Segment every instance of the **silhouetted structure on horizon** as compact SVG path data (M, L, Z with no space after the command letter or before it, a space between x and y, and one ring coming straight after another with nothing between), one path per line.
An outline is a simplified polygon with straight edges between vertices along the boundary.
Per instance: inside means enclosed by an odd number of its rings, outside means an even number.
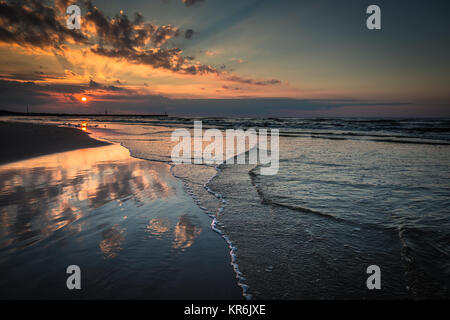
M158 117L168 117L167 113L161 114L105 114L78 114L72 113L74 114L64 113L36 113L28 112L28 107L26 112L19 112L4 110L0 110L0 116L9 116L7 115L14 116L45 116L68 117L139 117L143 118Z

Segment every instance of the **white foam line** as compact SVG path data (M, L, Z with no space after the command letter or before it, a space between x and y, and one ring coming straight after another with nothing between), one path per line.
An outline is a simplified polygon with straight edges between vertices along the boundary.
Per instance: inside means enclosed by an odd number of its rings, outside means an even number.
M200 202L184 178L178 176L172 171L175 166L174 162L157 159L150 159L137 156L132 153L133 152L120 142L118 144L128 150L131 157L144 160L165 163L171 165L169 170L174 177L181 180L185 189L199 207L201 209L207 213L209 217L213 219L211 225L212 230L218 233L226 242L230 250L231 264L236 275L237 282L238 286L242 288L242 294L246 300L252 300L253 296L248 293L249 286L244 283L245 279L236 261L237 259L236 253L237 249L227 235L217 226L218 222L215 215L208 212L206 208L200 206ZM217 216L223 213L226 201L220 193L215 192L207 186L218 174L220 169L216 166L215 167L216 173L212 176L209 179L204 185L205 190L206 190L220 200L223 205L218 208ZM117 142L105 138L95 137L99 140L105 140L109 142L117 144Z
M245 279L246 280L242 273L239 269L237 262L237 254L236 256L237 247L233 245L232 241L229 238L218 226L217 217L213 215L213 220L211 224L212 230L218 233L227 243L230 250L231 264L236 275L237 283L242 289L243 295L246 300L250 300L254 297L249 293L248 294L249 286L244 283ZM215 192L207 186L219 173L219 169L216 165L216 172L204 185L205 190L212 194L221 201L222 205L218 209L217 216L221 214L222 214L224 210L224 206L226 202L222 195L219 193Z
M215 232L219 234L226 242L230 250L231 264L236 275L237 285L242 288L242 292L243 296L246 300L250 300L253 298L251 294L248 293L249 288L250 287L243 282L246 280L242 273L239 269L237 262L237 254L236 256L237 247L233 245L232 241L229 238L218 226L217 216L223 213L226 201L220 193L214 191L207 186L219 173L219 169L217 166L215 167L216 173L210 177L206 183L203 186L207 192L215 196L223 204L218 209L218 211L216 215L209 212L206 208L201 206L201 201L197 198L185 179L176 175L173 171L175 164L171 163L170 171L174 177L181 180L186 191L188 195L192 197L201 210L205 211L212 220L211 225L211 229Z

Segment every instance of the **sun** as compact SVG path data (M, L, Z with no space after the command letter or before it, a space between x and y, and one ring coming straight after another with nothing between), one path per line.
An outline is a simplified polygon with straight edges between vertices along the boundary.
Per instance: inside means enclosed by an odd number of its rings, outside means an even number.
M82 102L86 102L87 100L87 99L84 95L81 99Z

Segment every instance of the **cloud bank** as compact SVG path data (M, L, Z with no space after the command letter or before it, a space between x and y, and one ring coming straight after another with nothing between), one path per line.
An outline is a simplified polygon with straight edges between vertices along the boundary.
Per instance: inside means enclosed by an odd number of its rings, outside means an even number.
M148 65L154 68L168 70L175 73L193 75L216 75L228 81L257 86L279 84L279 80L261 80L245 79L229 74L224 70L226 66L217 67L197 61L192 57L184 56L182 48L170 46L169 41L182 35L187 39L192 39L196 34L191 28L183 31L173 25L157 25L145 20L142 14L136 12L131 20L123 11L111 18L106 15L89 0L84 2L84 11L81 30L71 30L65 27L66 20L65 9L71 1L65 0L56 0L55 2L32 0L25 4L18 2L0 2L0 42L7 43L14 43L20 46L44 48L51 47L61 59L65 50L69 50L66 44L74 44L89 48L90 51L100 56L127 61L134 64ZM184 0L187 7L202 1L198 0Z

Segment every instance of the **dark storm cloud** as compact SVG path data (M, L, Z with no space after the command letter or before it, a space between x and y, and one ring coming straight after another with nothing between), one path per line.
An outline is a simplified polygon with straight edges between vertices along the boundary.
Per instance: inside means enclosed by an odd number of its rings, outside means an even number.
M15 43L24 46L46 47L51 46L57 49L62 45L68 42L74 42L80 44L86 44L89 39L77 30L70 30L58 20L59 16L53 8L46 6L44 1L31 0L25 5L14 2L10 3L4 2L0 2L0 42Z
M51 46L55 55L66 69L72 69L69 62L59 53L64 44L71 42L87 45L97 42L91 51L100 55L123 59L132 62L183 73L194 74L217 73L216 69L212 66L195 63L190 59L183 58L181 48L161 48L169 40L179 35L179 29L171 25L164 25L160 26L144 21L144 17L140 13L135 13L133 21L129 19L127 15L122 13L112 18L107 16L89 1L85 1L86 12L82 23L91 23L95 30L95 37L90 39L87 34L67 29L61 16L47 1L32 0L28 4L0 2L0 42L16 43L22 46L41 47ZM55 4L59 11L65 8L69 1L57 0ZM192 36L193 31L189 29L186 34Z
M22 46L43 48L50 46L53 53L64 68L68 70L73 70L73 66L65 57L65 50L72 50L65 44L74 43L88 46L93 53L103 56L127 61L131 63L146 65L171 71L176 73L196 75L214 74L231 81L252 85L271 85L281 83L277 80L262 81L250 79L243 79L236 76L231 76L224 71L225 67L217 68L211 65L201 63L189 57L184 57L180 48L168 46L168 41L180 35L180 30L176 27L169 24L160 26L144 21L144 17L139 13L135 13L132 20L122 12L110 18L88 0L83 3L85 7L82 24L93 26L89 28L83 28L82 31L70 30L65 26L65 7L72 2L64 0L58 0L54 2L31 0L26 5L21 2L0 2L0 42L16 43ZM189 29L184 32L185 39L191 39L194 33L193 29ZM188 1L185 5L192 5L197 1ZM38 80L31 77L30 80Z
M89 88L92 89L98 89L108 91L127 91L127 89L118 87L113 85L103 85L91 79L89 83ZM114 82L120 84L120 82L121 81L117 80Z
M219 72L213 67L208 65L198 64L187 64L186 61L189 60L184 58L181 54L181 49L175 48L170 49L158 48L147 50L143 52L139 52L127 49L107 49L103 47L98 47L90 49L96 54L112 58L124 59L131 63L149 65L155 68L161 68L180 73L187 74L216 74Z
M232 87L224 85L221 87L226 90L234 90L238 91L243 89L242 88L236 87Z
M248 79L242 78L238 76L229 76L231 77L227 77L226 80L239 83L253 85L263 86L280 84L282 82L280 81L275 79L265 80L260 80Z
M39 90L39 86L32 82L24 82L4 80L0 80L0 93L2 97L2 101L0 105L0 109L4 109L3 105L23 105L28 103L31 104L40 104L47 100L49 96L48 94Z
M87 90L98 90L98 96L111 94L115 92L123 92L124 96L129 96L132 91L128 89L112 86L104 85L91 80L89 84L80 85L72 84L39 84L32 81L22 82L24 81L15 81L0 79L0 94L2 97L2 101L0 105L0 109L5 109L7 105L10 107L19 106L19 109L15 108L15 111L20 111L21 106L28 104L37 105L47 104L55 99L50 96L54 93L58 93L75 102L80 103L73 95L83 93Z
M171 25L166 25L158 26L148 22L144 22L144 17L139 13L135 13L133 20L130 20L126 14L122 13L112 18L107 17L106 15L91 3L91 1L86 1L86 10L85 21L94 25L99 44L112 46L116 49L124 49L143 48L149 41L153 46L158 47L164 44L172 38L178 36L179 32L177 28Z
M162 47L169 40L179 35L179 29L171 25L157 26L148 22L144 22L142 14L136 13L133 21L129 20L127 16L123 13L112 18L107 17L89 1L86 1L86 7L87 11L85 19L87 23L91 23L95 26L98 44L90 50L96 54L112 58L122 59L132 63L148 65L157 68L166 69L175 72L194 75L211 73L215 74L219 72L212 66L202 64L194 63L190 57L183 57L181 48L172 48ZM185 31L185 37L191 37L193 32L192 30ZM148 47L149 42L153 47Z
M85 19L88 23L92 23L95 27L98 44L90 50L96 54L112 58L122 59L135 64L143 64L172 71L178 73L194 75L212 74L223 75L216 67L205 64L197 63L190 57L183 57L181 49L176 47L172 48L162 47L171 39L180 35L180 30L172 25L157 26L148 22L144 22L144 18L140 13L136 13L133 22L124 14L117 15L113 18L109 18L89 1L86 1L86 15ZM227 80L255 85L271 85L281 83L277 80L260 81L251 79L242 79L236 76L232 76ZM193 29L189 29L184 32L185 39L191 39L194 33ZM152 48L148 48L147 43L151 43Z
M161 26L154 30L151 39L154 46L158 47L164 44L167 40L179 35L179 30L176 28L170 25L164 25L166 26Z

